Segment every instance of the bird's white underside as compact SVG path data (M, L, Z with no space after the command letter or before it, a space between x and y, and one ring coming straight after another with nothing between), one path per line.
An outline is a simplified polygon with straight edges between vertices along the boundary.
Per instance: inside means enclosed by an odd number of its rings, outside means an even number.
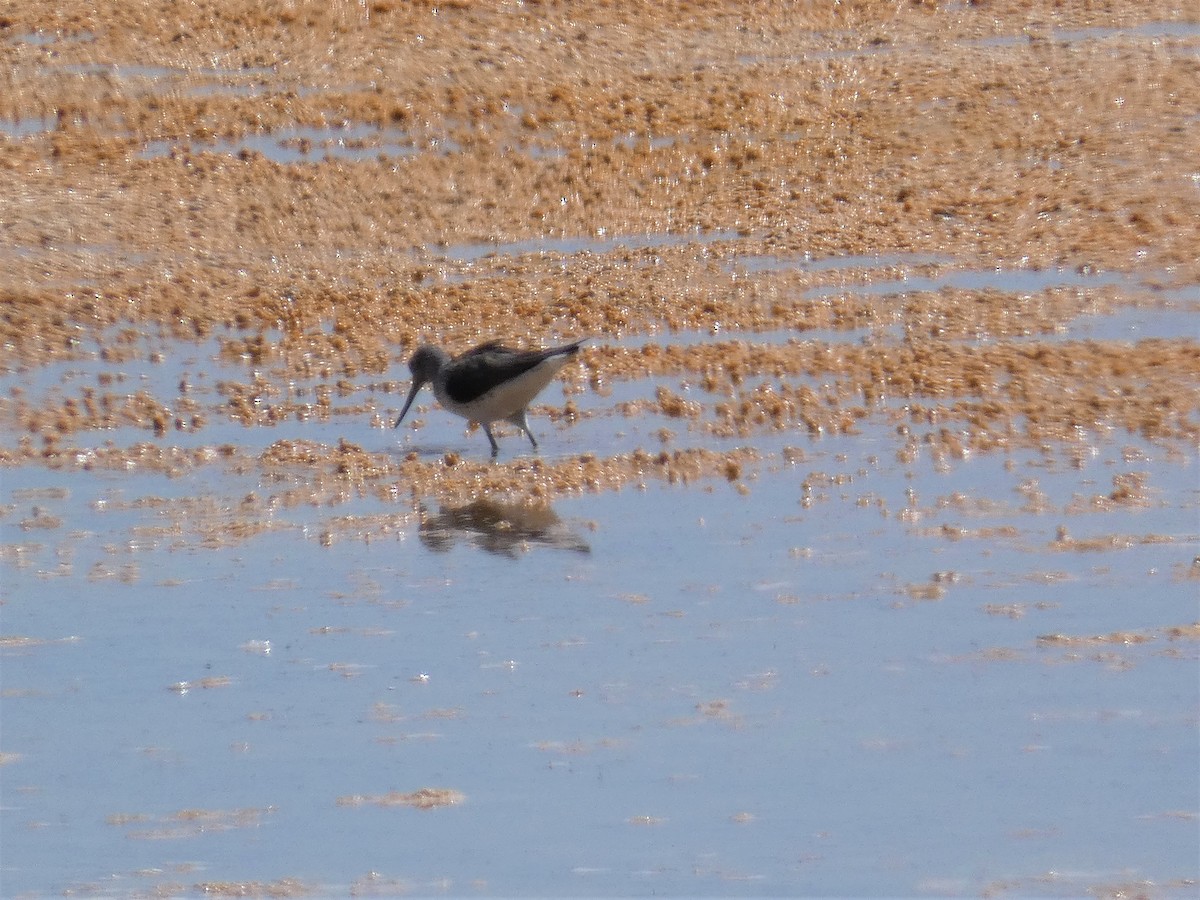
M484 424L494 421L503 420L521 412L549 383L571 357L566 354L548 358L515 378L501 383L474 400L464 403L457 402L450 398L440 384L434 384L435 394L442 407L473 422Z

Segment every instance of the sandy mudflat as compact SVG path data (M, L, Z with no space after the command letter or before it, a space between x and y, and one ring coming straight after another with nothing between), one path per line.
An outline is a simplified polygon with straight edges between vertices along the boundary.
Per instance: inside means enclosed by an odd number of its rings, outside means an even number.
M4 425L31 438L8 458L54 457L118 420L143 428L162 455L175 432L223 420L273 422L297 414L260 396L295 374L332 383L364 374L380 376L372 395L345 381L342 398L368 415L380 390L399 393L407 373L397 365L422 337L458 350L489 336L532 345L584 334L596 339L573 377L578 389L665 373L691 375L728 430L787 427L839 432L889 399L910 401L917 424L934 408L951 411L967 445L987 449L1102 425L1193 441L1197 433L1196 394L1200 357L1194 330L1154 341L1030 343L1081 315L1160 303L1182 290L1193 308L1200 269L1200 192L1193 149L1200 144L1200 24L1188 4L1025 3L690 4L678 9L600 4L223 3L217 7L136 3L11 6L0 18L0 160L8 187L0 195L0 329L10 367L91 354L136 361L145 333L192 341L216 335L230 357L263 367L262 381L206 405L175 390L138 395L104 383L54 405L3 398ZM748 396L739 387L760 374L817 376L837 382L832 395ZM955 287L953 272L1069 272L1077 285ZM930 277L931 289L886 298L856 289L880 280ZM859 329L880 339L830 352L821 335ZM376 460L381 476L423 479L416 465ZM551 489L581 487L576 464L541 483ZM599 455L617 484L640 467ZM613 339L651 334L653 346L622 350ZM702 347L671 340L679 330L712 335ZM791 343L759 346L754 334L789 334Z

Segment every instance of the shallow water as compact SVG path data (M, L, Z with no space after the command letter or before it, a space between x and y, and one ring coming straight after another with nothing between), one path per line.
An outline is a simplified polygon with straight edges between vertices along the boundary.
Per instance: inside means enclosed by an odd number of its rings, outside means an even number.
M350 495L325 505L272 506L263 532L240 539L227 532L243 496L275 490L265 476L215 464L177 476L16 468L4 470L4 743L3 888L6 895L83 891L117 895L222 880L299 883L322 892L391 890L578 895L635 893L975 893L1002 882L1023 892L1079 894L1093 886L1148 879L1166 890L1193 867L1197 778L1195 644L1168 631L1194 622L1199 493L1195 457L1122 435L1091 435L1069 463L1057 453L898 462L892 428L868 423L860 434L815 440L786 433L753 440L765 463L740 482L646 487L563 499L548 508L505 507L486 497L453 509ZM323 440L349 433L371 451L484 454L485 440L433 409L416 433L364 429L361 415L317 427L215 425L195 437L256 447L288 435ZM690 444L722 445L674 420L619 416L615 405L654 388L639 381L578 403L595 414L566 429L536 421L547 458L639 445L668 423ZM189 367L218 365L213 345L177 352L151 371L168 384ZM462 802L428 811L386 801L427 787L458 791ZM1102 500L1126 473L1141 473L1145 505L1115 507ZM502 458L526 453L518 434L505 434Z
M697 231L683 234L601 235L591 238L580 237L564 238L542 238L506 243L484 243L448 246L442 253L449 259L464 262L474 262L492 257L535 255L547 254L568 256L580 253L604 253L623 248L629 250L664 247L676 248L694 244L698 245L727 240L736 237L736 232L728 230L710 232Z
M419 152L410 136L401 130L363 126L322 128L299 126L271 133L252 135L236 140L225 140L187 145L197 152L207 152L237 156L242 153L256 153L273 162L284 164L319 161L326 158L354 161L409 156ZM140 156L148 159L167 155L182 148L175 140L150 141Z

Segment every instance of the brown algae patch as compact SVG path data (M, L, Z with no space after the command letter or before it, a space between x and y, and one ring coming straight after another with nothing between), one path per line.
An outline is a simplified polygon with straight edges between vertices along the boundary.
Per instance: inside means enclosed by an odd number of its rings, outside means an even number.
M1142 535L1120 534L1106 534L1087 538L1077 539L1071 536L1067 528L1060 525L1057 530L1055 539L1047 545L1049 549L1061 552L1100 552L1125 549L1138 545L1169 544L1177 543L1187 538L1169 535L1149 534Z
M321 887L295 878L281 878L269 881L212 881L198 882L191 886L191 892L205 897L256 898L280 898L303 897L318 895L324 891Z
M337 805L354 807L368 805L387 807L405 806L423 810L458 805L465 801L465 795L456 790L443 788L423 788L410 793L393 791L380 795L346 795L337 798Z
M1194 39L1046 37L1096 24L1087 4L1055 4L1030 32L1026 9L992 4L824 7L696 5L669 15L649 6L617 14L603 4L497 12L485 6L378 3L352 11L267 12L235 2L215 24L193 9L168 22L146 1L123 5L121 28L106 27L86 3L10 12L7 31L53 35L52 53L39 42L5 41L0 121L44 124L4 143L0 163L22 189L19 202L0 202L6 227L0 331L9 370L71 359L109 364L100 379L42 398L15 390L0 399L0 421L22 440L0 452L0 464L181 473L225 460L230 448L181 446L216 424L273 427L350 417L379 424L378 398L404 389L387 374L423 338L460 350L486 337L533 345L564 334L597 338L565 388L602 394L615 382L678 375L699 390L655 385L620 409L626 416L665 415L700 441L792 430L808 435L853 434L869 416L909 428L897 441L902 462L925 450L944 460L1079 439L1082 432L1119 428L1153 441L1197 441L1200 368L1194 339L1060 342L1079 317L1191 303L1170 298L1200 279L1189 151L1199 140ZM194 378L165 394L134 379L164 359L142 336L169 342L216 341L221 364L246 367L198 395ZM1048 276L1038 287L955 287L954 273L995 271ZM343 476L388 479L378 461L342 451ZM1137 3L1117 3L1103 23L1137 25L1156 15ZM97 433L139 428L148 440L125 447L93 445ZM561 472L539 485L542 497L580 489ZM606 482L640 481L639 468L613 461ZM629 334L661 341L639 349L605 345ZM265 470L299 461L280 449L259 460ZM448 453L446 482L474 477ZM1144 497L1133 484L1109 499L1129 505ZM551 417L568 423L581 414L570 401Z
M55 645L71 644L81 642L81 637L71 636L60 638L43 638L20 635L0 635L0 652L19 651L32 649Z
M726 452L698 449L650 452L639 450L606 458L590 453L547 461L535 456L498 463L451 454L429 461L412 452L401 460L389 455L368 452L344 439L335 448L309 441L277 441L260 457L267 471L280 479L293 478L305 485L304 491L313 505L321 505L326 495L342 494L348 489L365 490L392 501L406 496L418 501L432 496L451 506L473 503L482 497L520 501L545 501L558 496L618 489L631 481L661 481L685 484L739 474L760 462L760 454L746 447ZM291 504L291 494L286 494L283 503Z
M1168 627L1154 631L1118 631L1105 635L1083 636L1071 636L1060 634L1040 635L1037 640L1038 647L1095 647L1109 645L1124 646L1149 643L1164 638L1169 641L1200 641L1200 622L1188 625Z
M653 400L627 401L618 407L627 417L652 413L687 423L688 430L724 439L797 429L814 437L856 433L864 419L881 417L898 425L898 460L908 461L926 451L937 460L963 459L971 454L1042 446L1049 440L1073 446L1084 435L1116 427L1154 441L1200 440L1200 422L1193 393L1176 389L1180 380L1200 382L1200 350L1193 341L1142 341L1134 349L1095 343L1006 346L836 346L814 341L795 341L779 346L727 341L685 346L648 344L636 351L600 346L587 354L586 369L597 382L667 376L696 378L701 389L684 393L659 385ZM203 465L239 463L237 448L227 445L186 448L144 441L127 447L79 445L62 441L78 433L54 430L41 445L27 439L3 452L7 463L37 462L52 468L156 471L178 476ZM396 473L396 462L366 453L344 438L335 449L303 438L278 440L257 458L267 475L288 467L330 464L334 475L361 482ZM1110 494L1087 501L1092 505L1148 505L1154 496L1135 471L1121 476ZM404 472L418 482L458 481L472 472L457 453L447 453L438 469L415 466ZM558 465L535 489L548 497L586 487ZM635 468L610 458L604 480L615 486L637 476ZM738 479L740 461L729 457L704 475ZM51 528L54 517L27 517L24 528ZM664 470L668 482L690 477L677 464ZM578 416L570 400L552 419ZM27 418L22 427L36 434L44 427ZM1068 385L1068 390L1048 390L1048 385ZM255 415L274 416L268 406Z
M233 680L227 676L207 676L196 680L176 682L168 686L168 690L183 695L195 689L207 690L232 686Z
M132 839L149 840L170 840L191 838L238 829L257 827L262 824L265 818L276 811L274 807L225 810L185 809L163 816L134 813L120 813L107 816L107 824L128 829L126 836Z
M1070 635L1055 633L1041 635L1036 638L1034 650L1008 647L994 647L946 659L951 662L1028 662L1035 659L1051 665L1087 661L1100 663L1114 671L1124 671L1134 667L1137 658L1124 653L1140 647L1151 649L1156 656L1195 662L1197 654L1184 648L1200 641L1200 622L1156 629L1118 631L1093 635ZM1049 651L1062 651L1055 656Z
M1004 617L1015 620L1023 618L1031 609L1037 611L1044 611L1058 608L1059 604L1045 601L1040 601L1032 603L984 604L981 611L991 616Z
M664 817L648 815L632 815L627 821L628 824L641 827L653 827L665 825L668 820Z

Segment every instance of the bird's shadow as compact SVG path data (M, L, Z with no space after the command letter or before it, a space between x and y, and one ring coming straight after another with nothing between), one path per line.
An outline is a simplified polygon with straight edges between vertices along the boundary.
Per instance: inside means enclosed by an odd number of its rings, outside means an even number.
M428 549L437 552L447 552L460 540L487 552L514 559L535 546L547 547L586 554L591 552L590 545L555 513L549 504L536 502L504 502L482 497L462 506L440 508L438 514L431 514L422 505L419 538Z

